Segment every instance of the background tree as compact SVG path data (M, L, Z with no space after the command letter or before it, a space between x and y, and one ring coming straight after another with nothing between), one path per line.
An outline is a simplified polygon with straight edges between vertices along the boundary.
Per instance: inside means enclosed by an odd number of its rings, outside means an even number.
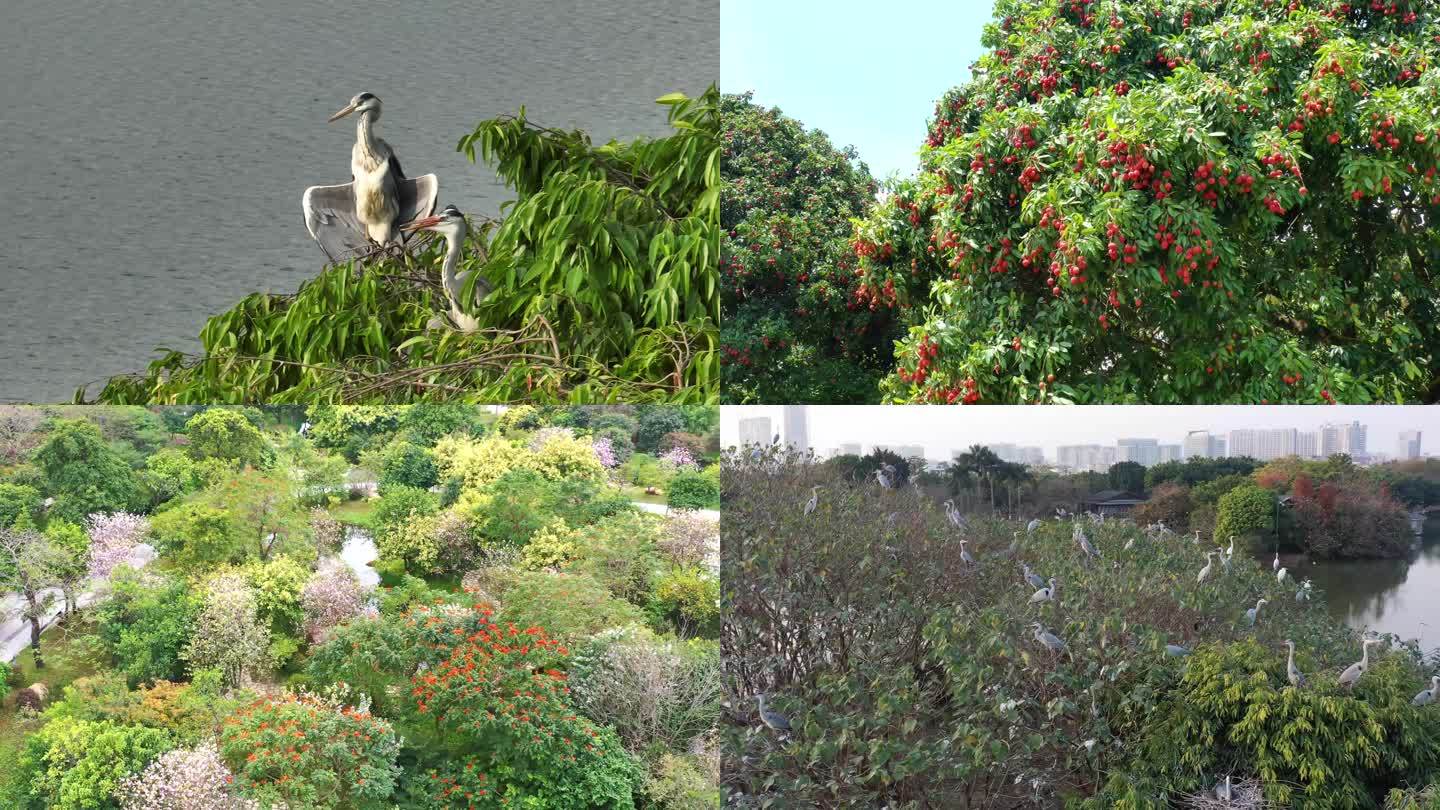
M853 244L863 275L857 301L893 311L908 329L895 351L896 370L881 383L885 400L901 402L1433 402L1440 394L1435 358L1440 346L1440 315L1433 266L1440 236L1429 224L1440 201L1435 182L1440 140L1432 112L1440 82L1432 68L1440 50L1431 34L1436 7L1411 0L1359 4L1345 0L1156 3L1152 0L1061 3L998 0L972 81L949 91L937 102L917 177L900 182L854 232Z
M89 421L73 420L53 420L44 443L34 452L33 460L44 476L47 492L56 499L50 510L51 515L78 523L91 513L121 511L130 507L137 497L138 491L132 470L102 437L99 428Z
M1214 535L1219 538L1227 538L1232 535L1243 538L1248 535L1273 532L1275 527L1275 496L1268 491L1254 484L1242 484L1219 498L1217 509L1217 515Z
M256 427L240 413L226 408L210 408L194 416L186 423L185 434L189 441L187 449L192 458L198 460L217 458L232 462L238 466L266 467L273 458L273 452L265 438Z
M250 674L269 666L270 629L259 619L255 592L238 572L214 575L207 584L201 608L195 619L193 633L181 656L195 669L213 667L220 670L227 687L242 685Z
M12 526L23 513L32 523L40 519L42 498L38 490L30 486L0 481L0 527Z
M855 258L843 241L850 231L850 219L864 213L877 187L852 148L836 149L825 135L773 110L754 105L749 94L723 96L722 175L726 184L721 207L722 243L721 263L724 316L721 332L724 400L738 402L873 402L878 371L887 364L891 341L896 335L889 312L856 300Z
M1190 516L1193 506L1188 489L1178 484L1168 483L1159 486L1150 492L1148 500L1135 508L1133 515L1135 523L1142 526L1162 522L1170 529L1179 532L1185 531L1190 525Z
M1136 462L1130 461L1123 461L1112 465L1107 472L1108 485L1114 489L1142 494L1145 492L1146 467Z

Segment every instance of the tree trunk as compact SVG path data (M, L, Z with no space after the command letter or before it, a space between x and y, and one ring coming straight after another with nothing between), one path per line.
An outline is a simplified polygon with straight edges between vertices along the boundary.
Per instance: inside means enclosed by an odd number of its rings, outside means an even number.
M31 633L31 645L34 662L37 671L44 668L40 645L40 639L41 629L39 616L35 615L30 615Z

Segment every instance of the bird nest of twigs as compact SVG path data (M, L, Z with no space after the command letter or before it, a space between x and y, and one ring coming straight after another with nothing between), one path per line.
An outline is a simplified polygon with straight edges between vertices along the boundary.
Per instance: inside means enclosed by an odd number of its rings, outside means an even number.
M1227 800L1218 797L1213 787L1200 793L1190 794L1184 798L1182 805L1193 810L1265 810L1274 806L1264 798L1261 782L1254 779L1243 779L1231 782L1231 798Z

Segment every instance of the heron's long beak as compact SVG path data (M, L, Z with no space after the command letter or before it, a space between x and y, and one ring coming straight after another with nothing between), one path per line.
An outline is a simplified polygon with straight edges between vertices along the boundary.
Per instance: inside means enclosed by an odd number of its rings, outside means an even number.
M349 115L354 112L357 107L358 106L353 103L348 105L344 108L338 111L327 119L327 122L334 122Z
M441 221L441 217L437 216L430 216L406 223L400 226L401 231L413 231L427 229L437 224Z

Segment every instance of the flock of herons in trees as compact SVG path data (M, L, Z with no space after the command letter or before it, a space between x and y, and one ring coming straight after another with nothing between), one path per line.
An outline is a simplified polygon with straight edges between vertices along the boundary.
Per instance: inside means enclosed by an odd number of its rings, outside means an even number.
M375 132L383 110L380 98L363 91L327 120L333 122L352 115L356 116L356 140L351 153L351 183L310 187L303 193L302 204L307 230L331 262L391 253L401 254L408 237L418 230L442 234L448 246L441 272L442 287L449 303L449 323L466 333L479 327L476 321L458 305L466 278L457 272L467 231L466 217L453 205L446 206L438 215L434 213L439 194L438 179L433 173L414 178L406 177L393 148ZM432 328L446 325L438 316L429 323ZM489 291L482 279L477 292L481 297Z
M1022 562L1022 576L1025 583L1036 588L1029 601L1034 604L1053 601L1058 591L1057 578L1044 579L1027 564ZM1351 690L1370 667L1369 648L1383 642L1380 638L1365 638L1362 642L1362 658L1342 671L1338 679L1339 685ZM760 722L774 731L787 735L791 728L789 719L768 706L766 693L757 696ZM1213 573L1214 559L1218 557L1225 572L1230 571L1235 548L1235 538L1231 535L1229 547L1206 553L1207 563L1197 574L1197 583L1204 583ZM1068 652L1067 644L1038 621L1030 625L1034 639L1053 656ZM1090 541L1080 520L1074 519L1072 537L1085 561L1101 560L1101 554ZM1288 639L1283 643L1288 650L1287 680L1298 689L1306 684L1306 678L1295 664L1295 643ZM883 464L872 473L882 488L892 489L900 485L900 477L894 465ZM1440 695L1440 674L1431 678L1431 687L1416 694L1410 703L1414 706L1424 706L1435 702ZM944 503L947 519L958 531L969 527L951 499ZM1214 787L1215 797L1228 801L1235 795L1232 780L1228 775ZM811 488L811 496L801 508L807 518L818 508L822 485ZM1261 597L1254 606L1245 611L1245 620L1251 628L1259 621L1261 608L1269 601ZM1145 528L1146 535L1156 539L1175 536L1161 521ZM1165 655L1173 657L1189 656L1191 650L1181 645L1165 644ZM1284 584L1289 572L1281 566L1278 551L1271 565L1278 582ZM1296 601L1309 601L1313 584L1306 578L1295 594ZM965 548L966 538L959 538L962 562L968 565L978 565L977 559ZM1030 521L1026 528L1027 535L1033 535L1044 523L1037 518ZM1019 531L1004 556L1013 557L1019 547ZM1088 517L1095 524L1104 524L1104 515L1089 512ZM1057 511L1057 519L1064 520L1073 517L1062 509ZM1197 545L1202 542L1200 532L1196 531L1192 540ZM1124 547L1127 552L1134 547L1135 539L1131 538ZM892 513L889 518L892 523L899 513ZM912 478L911 483L918 489L918 482Z

